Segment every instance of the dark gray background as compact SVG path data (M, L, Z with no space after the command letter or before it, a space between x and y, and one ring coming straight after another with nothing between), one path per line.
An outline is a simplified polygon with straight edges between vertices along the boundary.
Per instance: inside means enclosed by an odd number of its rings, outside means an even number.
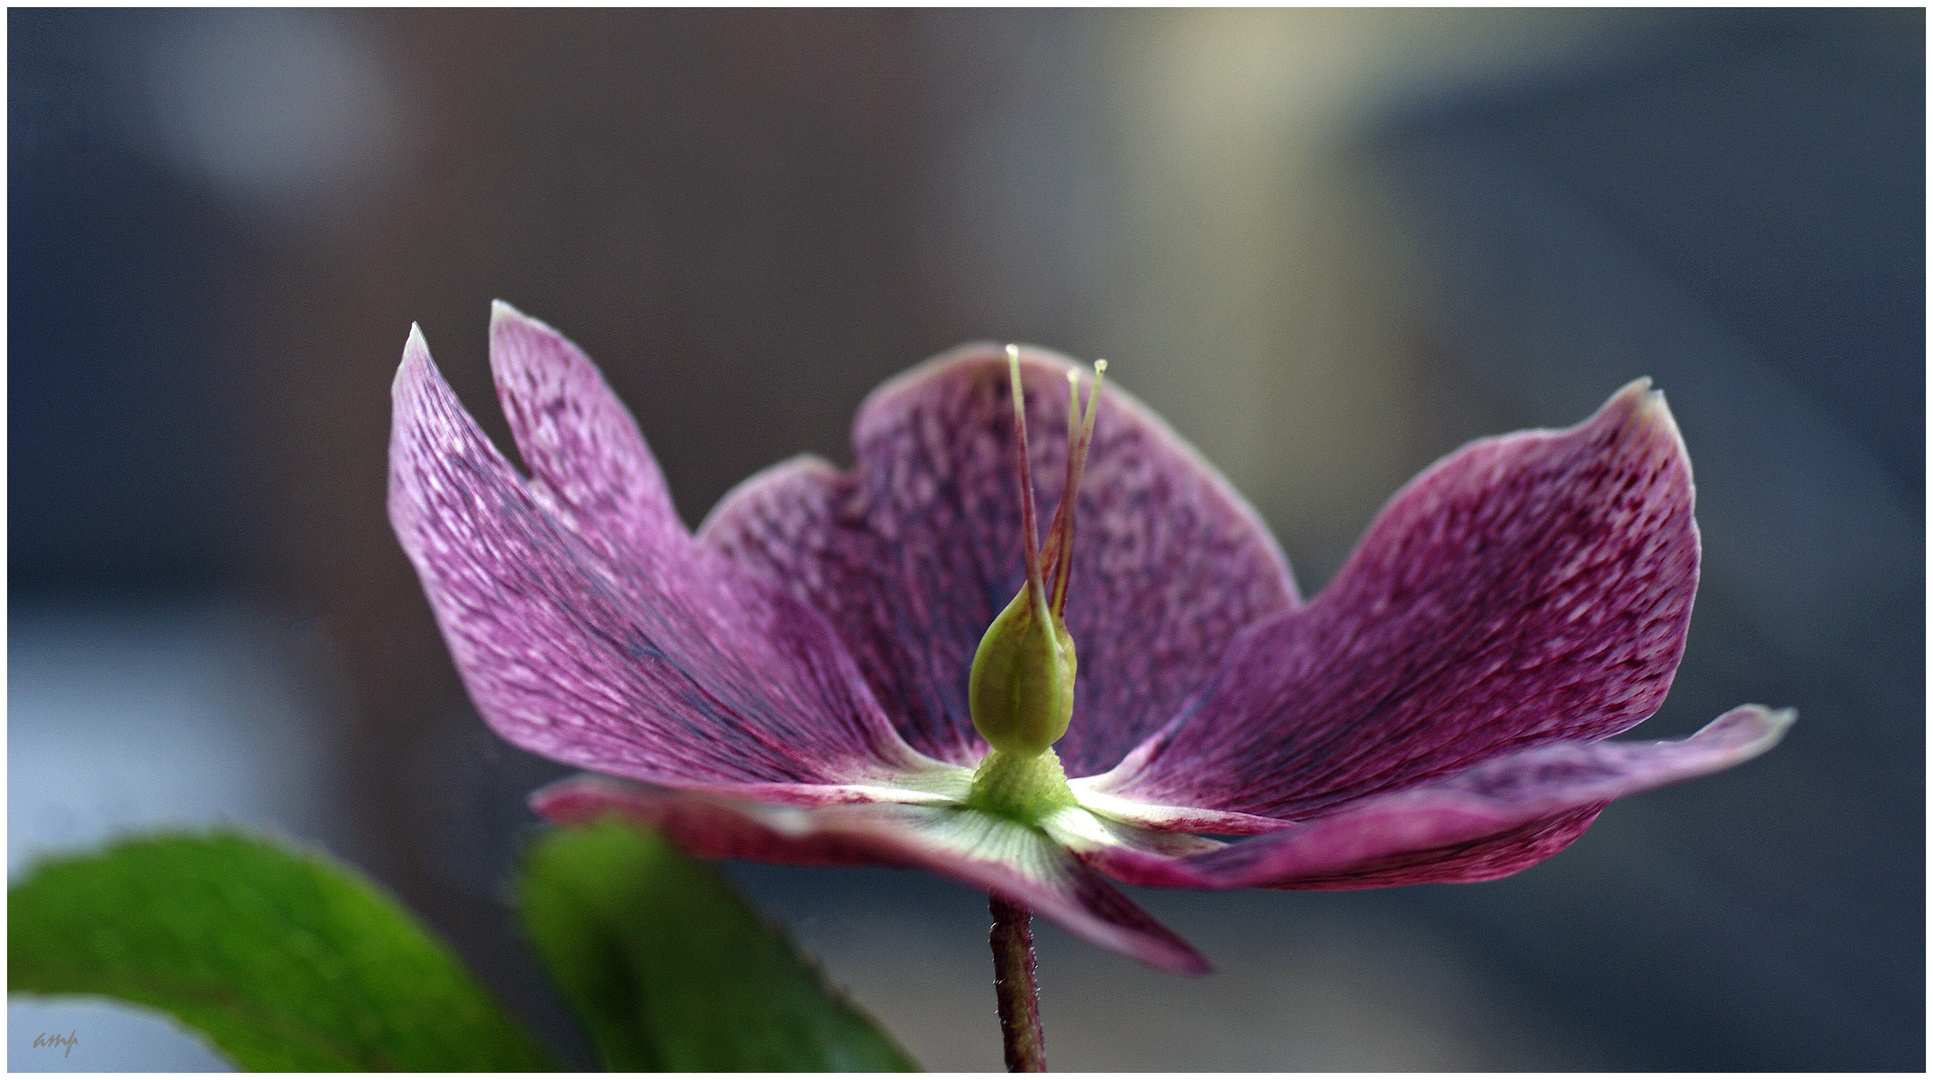
M1223 968L1188 982L1040 931L1049 1058L1058 1068L1919 1069L1924 1067L1924 25L1921 11L1637 12L83 12L9 11L9 863L155 822L238 820L328 845L387 881L574 1061L586 1048L533 966L502 897L531 787L562 770L502 746L474 718L382 512L389 383L409 324L419 320L455 388L506 446L483 359L488 300L499 296L565 330L596 356L651 438L688 522L750 471L808 448L843 462L852 408L881 379L962 339L1022 339L1096 357L1227 471L1277 528L1307 593L1323 584L1383 500L1414 471L1473 436L1578 421L1626 380L1648 373L1665 389L1694 457L1706 562L1688 655L1651 735L1683 734L1744 700L1799 707L1799 726L1761 762L1615 805L1573 849L1514 878L1480 885L1337 894L1137 894ZM733 870L932 1068L997 1067L981 897L912 873ZM210 1059L120 1014L16 1003L9 1059L14 1068L200 1068ZM83 1044L64 1060L27 1047L36 1030L80 1025Z

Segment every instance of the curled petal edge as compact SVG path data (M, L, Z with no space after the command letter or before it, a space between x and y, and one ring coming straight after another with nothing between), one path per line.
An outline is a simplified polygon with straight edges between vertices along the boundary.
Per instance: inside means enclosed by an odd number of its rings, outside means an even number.
M1366 800L1335 814L1203 854L1168 859L1116 845L1080 852L1083 860L1120 880L1134 885L1212 889L1255 887L1338 889L1501 877L1548 857L1576 838L1605 803L1637 792L1729 768L1771 749L1796 719L1796 710L1749 705L1736 707L1685 739L1652 742L1616 741L1553 743L1507 754L1423 785ZM1494 857L1503 848L1516 857Z

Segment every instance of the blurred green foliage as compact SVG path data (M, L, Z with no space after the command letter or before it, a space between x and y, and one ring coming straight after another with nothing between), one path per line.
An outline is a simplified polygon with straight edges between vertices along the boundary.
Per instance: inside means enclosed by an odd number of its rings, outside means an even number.
M169 834L122 841L99 854L46 861L9 892L9 991L18 993L102 995L159 1009L200 1032L237 1064L250 1070L519 1071L556 1069L539 1046L444 947L367 879L310 853L290 851L264 840L218 832L205 835Z
M816 970L800 958L783 933L758 917L715 868L688 857L658 837L614 822L587 829L551 833L529 852L520 891L527 930L550 970L588 1023L609 1070L760 1070L903 1071L918 1067L871 1019L826 986Z

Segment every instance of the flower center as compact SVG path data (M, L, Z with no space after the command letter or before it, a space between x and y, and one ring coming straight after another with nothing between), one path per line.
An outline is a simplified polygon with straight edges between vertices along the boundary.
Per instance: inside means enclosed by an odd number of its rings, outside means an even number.
M1091 442L1105 360L1097 362L1084 410L1081 406L1078 373L1069 371L1067 480L1050 525L1044 547L1039 544L1028 450L1024 395L1017 347L1007 347L1015 419L1015 446L1027 582L988 628L978 648L970 671L969 706L974 726L993 749L976 773L970 803L1025 820L1073 801L1058 759L1049 748L1064 734L1071 719L1077 665L1074 646L1062 618L1071 570L1075 498Z
M1014 754L995 749L983 759L975 773L967 804L977 809L1034 824L1051 811L1078 805L1057 755L1051 748L1037 755Z

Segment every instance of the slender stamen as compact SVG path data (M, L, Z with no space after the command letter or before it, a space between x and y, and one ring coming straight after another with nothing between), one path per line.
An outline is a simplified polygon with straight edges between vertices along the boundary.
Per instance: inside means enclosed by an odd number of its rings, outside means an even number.
M1072 405L1069 415L1068 474L1066 486L1051 526L1056 532L1049 540L1050 564L1053 569L1051 608L1056 615L1063 613L1071 572L1071 554L1073 547L1076 497L1091 443L1098 406L1098 398L1107 365L1102 358L1094 363L1095 378L1091 384L1077 434ZM1070 383L1074 384L1077 376L1069 372Z
M1074 449L1078 439L1081 408L1078 373L1071 370L1067 373L1070 397L1067 418L1067 473L1062 495L1051 518L1042 552L1043 576L1050 584L1050 606L1057 615L1062 609L1052 598L1064 593L1062 568L1070 551L1066 526L1073 509L1066 494L1076 490L1079 476L1076 466Z
M1081 410L1081 401L1079 393L1079 372L1070 369L1067 373L1070 396L1067 418L1067 429L1068 443L1070 450L1076 440Z
M1067 375L1069 387L1069 406L1066 419L1067 437L1067 466L1063 495L1056 507L1056 513L1049 527L1050 543L1058 542L1065 529L1064 519L1072 516L1072 506L1067 494L1076 491L1080 474L1076 465L1074 449L1077 442L1081 412L1081 403L1078 371L1068 370ZM1055 550L1064 556L1069 550L1064 543ZM1057 567L1058 563L1050 561L1049 568Z
M1015 421L1015 446L1027 583L991 621L975 653L968 680L968 705L973 724L992 749L975 774L968 806L1032 823L1057 807L1075 803L1052 744L1063 736L1072 715L1077 664L1073 640L1057 609L1050 607L1044 566L1053 568L1053 584L1064 598L1071 509L1069 493L1063 493L1054 519L1060 523L1047 542L1054 555L1043 561L1031 474L1024 392L1017 346L1007 346ZM1083 460L1076 432L1074 484ZM1091 395L1084 417L1090 431L1095 404Z
M1037 609L1045 608L1046 597L1037 529L1037 523L1028 447L1024 394L1017 345L1009 344L1006 348L1009 363L1013 405L1015 412L1015 451L1018 467L1025 557L1029 592Z

